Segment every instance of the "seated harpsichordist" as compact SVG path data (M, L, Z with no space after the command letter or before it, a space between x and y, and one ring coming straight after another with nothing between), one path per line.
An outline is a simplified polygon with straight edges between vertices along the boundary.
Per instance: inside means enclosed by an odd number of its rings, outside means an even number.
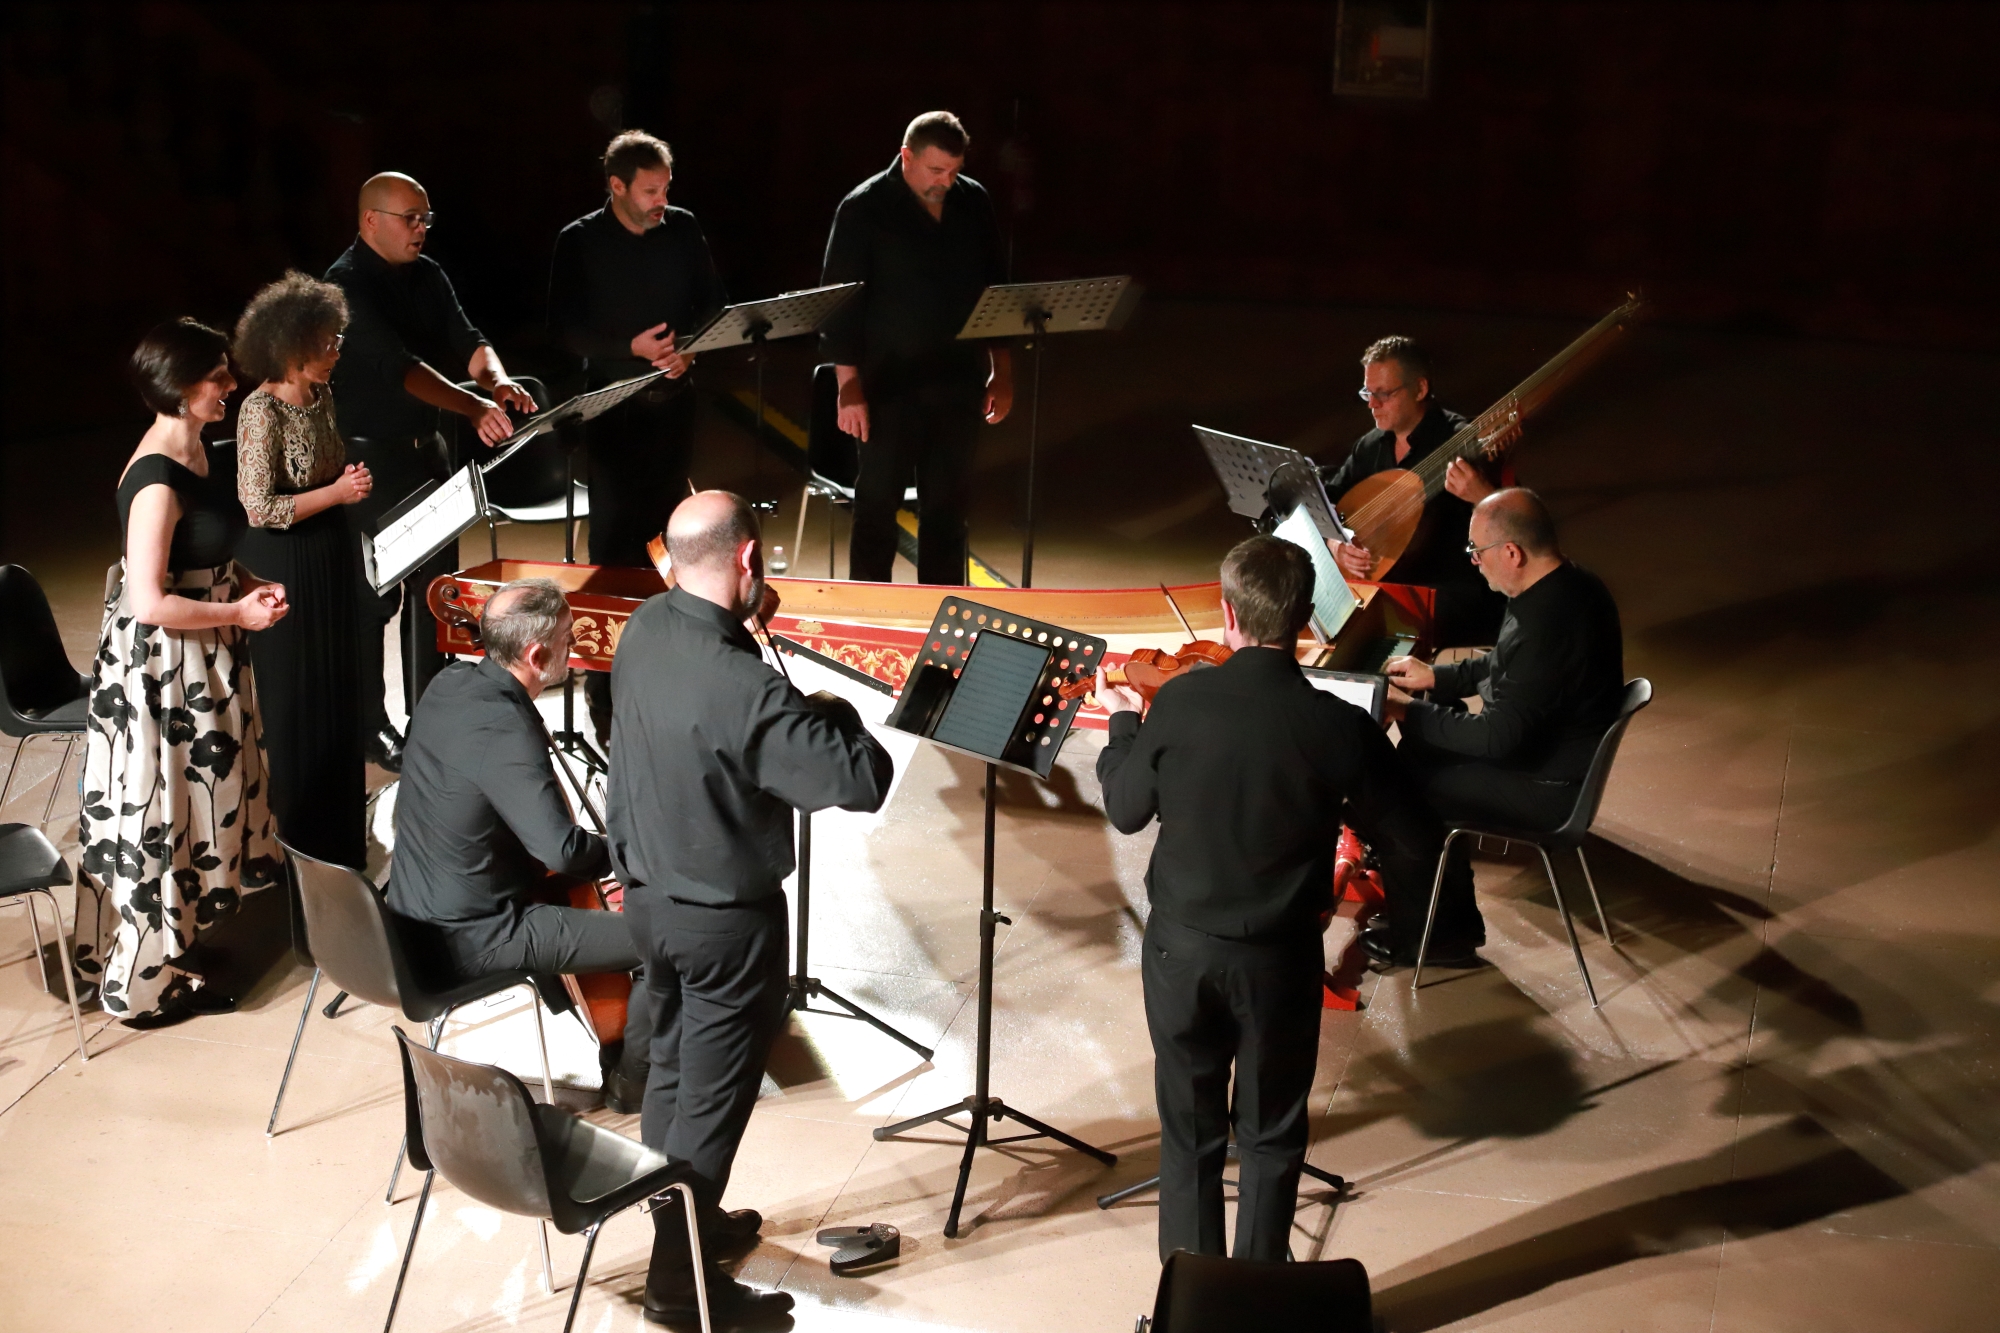
M1473 511L1466 551L1492 589L1508 598L1495 649L1465 662L1434 667L1405 656L1386 666L1392 686L1387 715L1400 723L1399 763L1432 816L1420 854L1407 862L1386 854L1389 922L1364 932L1363 947L1383 966L1413 963L1446 826L1492 824L1532 830L1555 829L1568 817L1599 742L1618 714L1623 692L1622 638L1617 606L1601 581L1563 556L1552 519L1540 498L1526 488L1509 488L1485 497ZM1474 900L1468 848L1462 840L1452 848L1427 961L1465 964L1484 939L1484 923ZM1475 693L1482 703L1476 714L1463 705Z
M550 579L528 579L506 584L487 601L479 624L486 657L447 666L421 698L409 728L396 815L397 838L387 896L416 948L444 981L466 981L501 971L524 970L540 975L632 972L642 962L622 914L551 904L551 873L575 881L605 877L610 865L605 838L576 825L557 783L547 733L533 701L568 668L572 617L562 590ZM643 1093L651 1017L636 985L624 1042L607 1042L602 1049L607 1106L624 1113L636 1113Z

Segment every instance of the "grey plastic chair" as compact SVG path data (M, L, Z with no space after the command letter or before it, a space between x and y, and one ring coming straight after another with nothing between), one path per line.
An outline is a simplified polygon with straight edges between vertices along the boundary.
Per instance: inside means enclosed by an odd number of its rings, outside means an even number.
M1440 854L1423 935L1420 942L1412 983L1413 990L1421 984L1425 955L1437 912L1447 860L1453 843L1462 836L1534 845L1540 854L1580 972L1593 1007L1600 1005L1549 852L1550 847L1573 849L1584 874L1606 942L1613 938L1582 847L1597 813L1615 756L1632 717L1652 701L1652 685L1643 677L1627 682L1618 715L1600 741L1569 816L1557 830L1540 832L1497 827L1453 827L1448 833Z
M410 1162L426 1173L383 1332L391 1330L433 1182L439 1174L468 1197L499 1210L551 1222L565 1235L584 1234L585 1245L563 1328L568 1333L574 1323L601 1225L614 1215L669 1189L681 1192L696 1278L697 1301L703 1333L712 1333L695 1200L686 1164L674 1164L644 1145L552 1105L535 1103L520 1080L505 1070L451 1057L420 1046L396 1027L404 1084Z
M44 590L25 568L12 564L0 566L0 733L18 741L4 781L0 781L0 807L4 807L27 742L42 735L61 739L64 747L41 821L46 826L76 745L85 736L90 677L76 671L69 661Z
M18 897L27 911L46 992L53 993L34 903L37 895L48 899L58 955L66 986L78 1051L83 1063L89 1060L82 1028L71 957L65 938L64 924L52 889L73 882L67 864L40 829L25 824L11 823L0 825L0 905Z
M318 985L323 975L354 997L401 1012L409 1021L429 1024L431 1048L437 1047L450 1014L460 1006L513 988L525 988L532 999L542 1065L544 1093L551 1104L554 1098L539 999L531 974L524 971L499 972L444 991L428 989L412 966L393 915L379 892L358 871L315 859L287 845L285 849L304 912L307 936L316 964L267 1128L267 1138L272 1136ZM404 1154L400 1148L385 1197L392 1202ZM553 1290L545 1243L544 1277Z
M1302 1262L1274 1262L1201 1255L1176 1249L1163 1264L1152 1318L1140 1320L1139 1328L1154 1333L1266 1333L1270 1330L1311 1330L1315 1333L1370 1333L1374 1326L1368 1271L1357 1259Z

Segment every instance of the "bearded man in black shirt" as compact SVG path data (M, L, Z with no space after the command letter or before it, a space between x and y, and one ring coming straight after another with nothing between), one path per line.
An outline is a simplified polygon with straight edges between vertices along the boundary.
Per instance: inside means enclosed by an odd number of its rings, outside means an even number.
M604 206L565 226L556 240L549 289L550 324L572 353L582 359L587 390L659 369L667 377L585 426L590 482L589 561L597 565L651 568L645 545L660 533L686 488L697 401L685 377L694 359L677 348L726 303L726 293L695 215L666 203L673 176L673 158L667 143L643 131L625 131L610 141L602 161L609 196ZM610 675L590 672L584 687L598 738L608 743L612 702Z
M1364 384L1360 393L1377 427L1360 438L1339 467L1322 470L1327 493L1336 501L1362 479L1389 469L1412 469L1469 423L1465 417L1440 405L1432 395L1429 358L1413 339L1392 335L1373 342L1362 354ZM1461 556L1473 506L1498 489L1498 469L1488 461L1477 465L1460 458L1446 470L1443 492L1426 503L1425 521L1416 539L1384 576L1393 582L1437 588L1436 636L1440 646L1491 642L1504 609L1504 598L1491 591ZM1361 545L1341 543L1334 550L1339 566L1350 578L1367 579L1377 556Z
M1466 553L1495 592L1508 599L1494 650L1463 662L1435 667L1405 656L1386 665L1393 688L1386 715L1400 724L1399 764L1430 814L1422 846L1412 859L1383 848L1389 922L1364 931L1362 943L1376 963L1393 966L1413 964L1446 825L1494 823L1528 829L1555 829L1568 817L1599 741L1617 716L1623 693L1622 633L1616 605L1602 582L1563 557L1552 519L1538 495L1524 488L1509 488L1486 497L1472 512ZM1473 949L1484 942L1484 925L1474 899L1468 849L1462 841L1453 845L1427 960L1445 966L1470 964ZM1463 701L1477 693L1483 704L1475 715Z
M896 161L852 191L838 207L825 252L822 283L865 282L866 288L827 322L821 348L837 368L839 428L861 442L850 551L850 578L890 582L896 549L896 511L913 475L920 503L918 578L923 583L957 585L966 582L966 529L971 463L979 420L995 425L1009 414L1013 396L1010 352L956 339L984 288L1004 280L1004 263L994 207L984 188L961 171L970 138L952 113L935 110L911 121Z

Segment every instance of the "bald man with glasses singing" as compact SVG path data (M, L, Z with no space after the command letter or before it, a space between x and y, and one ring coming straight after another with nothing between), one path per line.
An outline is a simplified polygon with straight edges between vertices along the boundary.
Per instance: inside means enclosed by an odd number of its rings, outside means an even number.
M326 279L342 287L351 313L341 359L331 380L338 422L351 461L365 463L376 481L371 497L349 509L355 524L372 535L383 516L428 481L445 479L453 468L439 430L441 410L465 416L487 446L507 438L515 430L506 408L530 414L537 408L529 393L509 378L495 350L466 316L443 269L423 252L436 219L425 188L405 174L390 172L372 176L359 191L357 238L327 271ZM390 724L384 703L383 628L396 613L400 593L378 596L370 586L363 590L359 648L361 656L361 721L370 759L387 770L400 771L402 740ZM449 547L403 580L401 602L406 716L443 664L424 593L432 579L456 569L455 547ZM464 391L436 367L459 368L482 392Z

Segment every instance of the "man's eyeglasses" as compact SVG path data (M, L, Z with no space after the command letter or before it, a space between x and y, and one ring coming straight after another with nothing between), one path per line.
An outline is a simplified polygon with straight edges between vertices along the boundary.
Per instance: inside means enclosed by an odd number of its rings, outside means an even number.
M1469 541L1464 548L1467 557L1477 563L1482 552L1498 546L1512 544L1505 539L1477 547Z
M392 212L387 210L370 209L383 216L399 218L411 229L423 228L427 229L434 225L436 217L435 211Z
M1408 385L1399 385L1388 389L1380 390L1371 390L1364 388L1358 391L1358 395L1364 403L1383 403L1388 401L1405 389Z
M323 350L327 352L338 352L344 344L344 333L336 333L329 338L324 345Z

